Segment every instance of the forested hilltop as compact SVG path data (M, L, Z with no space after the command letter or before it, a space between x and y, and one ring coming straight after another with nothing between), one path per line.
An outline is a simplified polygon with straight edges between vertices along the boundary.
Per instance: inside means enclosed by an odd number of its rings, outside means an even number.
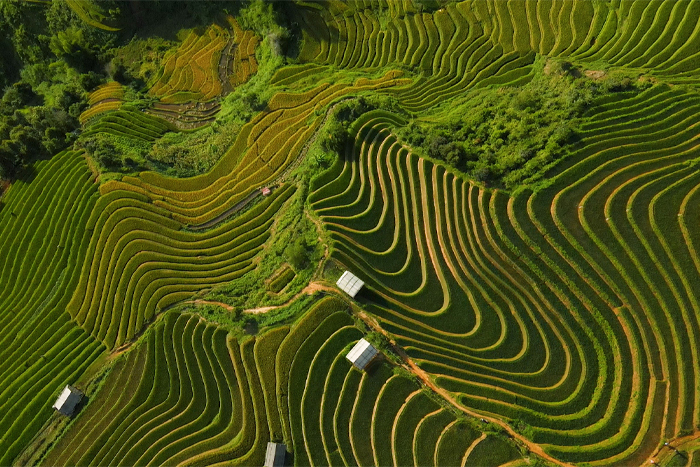
M183 29L208 26L222 17L225 11L238 12L241 7L241 2L211 2L125 1L37 1L10 0L0 3L0 39L1 43L0 82L3 92L0 108L2 119L0 123L0 178L13 179L32 161L48 157L70 146L78 139L82 122L79 117L90 106L89 93L105 81L120 80L128 89L128 93L141 107L148 104L148 97L141 95L147 91L145 77L137 71L148 66L151 73L160 63L164 54L178 43L177 32ZM269 17L261 21L273 24L273 14L261 6L258 12Z
M700 0L311 0L285 1L7 0L0 3L0 383L0 465L263 465L269 445L278 444L287 465L579 466L696 465L700 460L700 301L698 125L700 101ZM348 359L368 343L379 353L368 368ZM71 416L65 406L67 394L84 396ZM344 287L353 276L363 282L358 294Z

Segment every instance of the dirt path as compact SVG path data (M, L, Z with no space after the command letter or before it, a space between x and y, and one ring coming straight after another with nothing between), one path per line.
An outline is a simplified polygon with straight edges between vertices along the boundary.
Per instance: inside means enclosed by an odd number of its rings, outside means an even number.
M320 291L338 294L338 289L324 283L315 281L316 282L311 282L301 291L282 304L278 305L261 307L243 310L242 313L251 314L255 314L264 313L276 309L286 307L303 295L311 295L316 292ZM222 307L229 311L234 311L234 307L223 302L198 299L186 301L183 303L189 303L197 305L213 305Z
M385 336L389 341L392 346L394 351L400 356L404 363L403 367L417 376L424 384L442 397L452 405L464 413L478 419L482 419L500 426L507 432L508 436L519 441L519 442L527 447L529 451L550 462L563 467L574 467L574 466L556 459L545 452L540 445L534 443L512 429L512 427L503 421L492 417L475 412L461 405L449 392L435 384L428 373L421 369L389 335L379 324L376 320L368 315L363 311L353 306L355 312L369 327Z
M234 311L234 307L225 303L216 301L211 301L205 300L198 299L194 300L190 300L183 303L192 303L196 305L212 305L219 306L226 309L228 311Z

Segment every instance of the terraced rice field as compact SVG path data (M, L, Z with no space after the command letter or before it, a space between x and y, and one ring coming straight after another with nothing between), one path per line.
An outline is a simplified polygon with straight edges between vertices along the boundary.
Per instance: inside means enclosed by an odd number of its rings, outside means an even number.
M345 463L376 465L452 465L455 461L462 465L500 465L521 458L516 448L494 435L483 434L429 398L413 380L394 374L386 362L367 375L352 368L341 351L362 337L341 300L329 298L318 302L297 325L280 327L239 345L226 332L190 314L168 314L152 328L137 349L118 361L99 394L73 428L74 435L61 441L46 460L49 465L261 465L268 440L283 441L294 447L295 461L302 465L339 465Z
M190 101L208 101L247 81L257 70L257 63L254 55L259 39L251 30L242 30L234 19L228 18L232 31L213 24L204 34L200 35L194 30L187 36L179 48L163 59L163 66L150 89L150 93L161 98L164 103L178 104Z
M287 186L231 222L202 233L194 233L181 230L182 225L171 219L167 212L155 206L140 194L121 191L114 191L100 198L87 225L98 233L91 240L88 250L88 256L82 266L81 280L67 308L72 317L82 326L110 347L118 346L131 339L161 310L176 302L189 298L193 293L209 286L230 281L253 268L252 260L268 237L274 214L295 189Z
M438 165L416 157L393 136L388 128L402 122L382 113L369 116L358 126L355 146L311 196L312 204L335 240L335 256L372 285L365 301L371 311L423 369L434 375L438 384L456 394L465 406L502 417L522 420L532 428L532 439L557 458L570 462L633 465L647 459L661 442L693 431L698 422L696 348L698 326L695 287L700 283L694 234L688 218L698 179L696 170L687 164L694 156L696 122L692 106L698 96L659 86L639 96L609 103L591 111L583 146L558 171L550 187L509 197L501 192L481 189ZM654 112L654 103L666 101L664 116Z
M154 141L164 135L166 132L175 130L177 128L160 118L145 114L139 111L134 108L124 107L101 117L95 124L89 126L87 130L82 133L85 137L97 133L113 135L119 137L146 141Z
M0 213L0 307L0 353L2 360L0 367L0 403L4 410L0 422L0 464L8 466L52 414L51 404L46 402L57 395L61 387L79 377L94 360L105 351L105 347L72 321L65 309L79 277L79 266L85 257L90 234L84 225L95 204L98 195L92 176L80 153L68 151L57 155L49 161L38 162L33 180L17 181L3 198Z
M91 93L88 99L89 108L82 112L79 118L81 124L85 125L87 122L101 114L119 109L124 102L124 89L122 85L116 82L111 82L99 87Z
M109 361L110 369L79 414L39 461L46 465L262 465L267 441L284 442L294 465L528 465L542 457L555 464L602 466L678 462L677 447L691 463L700 460L700 358L700 259L698 143L699 131L700 1L464 1L424 8L410 0L298 3L290 20L303 30L298 61L278 69L269 83L276 93L244 127L218 164L206 174L181 180L150 171L98 180L80 151L66 151L39 163L0 200L0 438L0 465L10 464L52 418L50 402L65 384L79 381L94 362ZM542 56L563 58L599 71L632 70L651 85L639 92L614 92L595 102L583 117L577 141L564 158L547 166L547 181L510 192L488 188L440 162L418 156L396 131L422 115L437 115L476 88L520 86L534 79ZM351 271L367 283L355 302L341 296L318 298L298 315L241 339L182 304L196 294L253 272L293 194L302 192L334 264ZM81 119L86 131L154 141L175 127L185 130L216 120L220 97L256 73L259 37L231 22L231 30L212 25L203 36L192 32L166 63L150 92L163 100L144 113L122 104L124 89L114 82L96 89ZM393 110L370 110L351 123L349 141L327 170L312 175L309 187L288 174L307 153L340 102L380 94ZM344 355L363 335L359 318L384 332L399 357L381 358L367 373L354 369ZM286 266L268 284L277 293L299 272ZM247 206L252 193L270 185L280 185L271 195Z
M96 2L89 2L85 0L66 0L66 5L83 21L87 24L93 27L107 31L118 31L120 28L107 24L110 19Z
M370 67L399 60L424 72L424 84L393 90L405 108L419 112L465 86L521 81L528 68L525 62L507 69L498 60L536 53L645 69L669 84L686 83L692 87L682 91L660 84L641 95L602 104L590 111L580 148L552 172L551 186L514 195L479 188L441 166L415 156L392 135L391 128L404 124L401 118L379 112L357 123L355 144L318 183L309 199L334 240L334 256L372 286L364 301L372 312L414 360L467 408L527 423L533 440L559 460L604 465L638 465L647 461L664 441L692 433L700 426L697 395L698 271L694 219L690 210L697 190L695 94L691 77L696 72L695 2L614 2L615 14L591 2L473 2L447 6L426 21L426 15L408 12L378 33L367 11L339 14L309 10L302 15L312 24L333 24L339 38L309 37L302 54L311 62ZM445 43L435 37L453 37L460 24L474 39L457 42L464 50L446 48L444 60L438 52ZM679 29L675 36L665 33L674 26ZM526 21L541 28L522 28Z
M298 58L303 62L369 70L393 64L400 64L422 74L412 85L392 90L406 110L413 112L423 111L449 98L462 94L465 88L492 85L519 85L531 79L531 66L536 54L593 62L600 61L616 66L639 68L672 83L695 85L694 75L700 66L699 33L696 27L700 7L695 2L621 1L595 3L564 0L522 2L487 0L451 3L431 14L421 12L410 2L389 3L390 21L385 23L378 13L382 8L365 9L363 1L346 5L336 1L327 9L306 8L298 10L298 21L305 26L303 47Z
M215 101L210 101L205 103L197 102L193 102L185 104L176 104L156 103L150 108L146 109L146 113L158 117L167 121L180 130L190 130L199 128L215 121L216 115L220 109L220 105Z
M166 177L154 172L144 172L135 177L125 177L119 182L107 182L101 188L103 194L124 189L141 193L151 199L153 204L171 213L173 219L188 225L202 224L227 212L253 191L273 182L291 162L299 156L305 144L317 130L324 117L317 112L326 112L329 105L342 97L365 91L371 91L407 83L399 71L389 71L382 78L374 79L361 78L352 83L333 83L323 82L309 91L301 93L280 92L271 99L266 109L251 120L239 133L235 142L215 168L207 174L187 179L175 179Z

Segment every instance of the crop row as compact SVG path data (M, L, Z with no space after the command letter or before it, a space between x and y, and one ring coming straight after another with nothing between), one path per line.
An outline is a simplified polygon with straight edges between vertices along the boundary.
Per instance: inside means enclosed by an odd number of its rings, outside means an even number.
M345 310L347 305L334 297L320 300L295 325L278 327L239 345L228 333L190 314L168 313L150 329L138 347L116 360L101 389L45 458L46 465L222 465L261 465L268 441L285 442L297 465L339 465L350 463L379 465L501 465L521 457L514 445L494 435L482 434L473 422L462 421L432 400L413 380L393 374L390 364L381 363L366 375L354 370L344 357L349 346L362 336Z
M89 332L111 348L133 338L158 312L204 288L229 281L240 276L254 267L253 259L269 236L269 229L273 222L273 216L294 191L293 187L287 186L233 220L205 232L190 232L181 229L181 224L171 218L167 212L151 203L142 195L125 191L113 191L100 198L88 221L88 229L93 233L88 246L88 254L82 266L80 280L67 309L73 318Z
M98 133L104 133L138 139L145 141L154 141L162 136L167 132L176 129L166 121L157 117L123 107L122 109L106 114L93 124L82 134L85 136Z
M77 281L79 266L85 256L87 233L84 226L94 205L97 192L93 183L93 177L80 153L66 151L49 160L36 163L33 180L16 180L3 198L3 207L0 213L0 294L0 407L4 410L0 420L0 464L9 465L51 416L51 402L66 383L71 383L105 350L102 345L74 323L64 310Z
M700 31L696 26L700 3L694 1L677 3L654 1L633 3L622 1L619 7L608 3L562 0L524 2L488 0L484 1L465 1L448 5L430 14L413 12L390 13L388 22L378 11L356 8L352 10L301 8L297 14L297 22L303 26L304 39L300 55L302 63L328 64L343 68L372 69L399 64L420 74L421 78L412 87L394 90L403 106L410 111L423 110L477 83L501 85L528 80L530 66L536 53L549 56L569 57L592 62L603 60L615 65L639 67L678 84L696 84L693 74L700 65L699 47Z
M274 275L269 282L268 289L274 293L278 293L292 281L296 275L293 269L289 265L285 265L283 269Z
M120 109L124 101L124 87L116 81L112 81L98 87L88 96L88 101L89 107L79 115L79 120L82 125L86 125L91 119L104 113Z
M88 97L88 101L89 105L94 105L102 101L109 99L116 99L121 100L124 96L124 89L122 85L115 81L111 81L95 89Z
M105 183L101 188L103 194L119 190L127 190L145 195L153 201L153 205L166 211L176 220L185 224L202 224L228 211L251 192L275 179L300 154L303 147L317 129L323 118L320 113L332 103L345 96L365 91L380 89L405 83L399 72L391 71L381 78L375 79L360 78L353 84L321 84L309 92L301 94L280 93L270 100L267 110L259 114L243 127L232 146L217 165L207 174L187 179L172 179L150 172L141 173L138 177L124 177L122 181Z
M102 389L73 426L50 453L46 461L50 465L209 465L225 462L235 465L262 464L269 434L260 379L255 366L252 341L239 345L222 330L206 323L195 316L184 314L168 314L150 332L140 346L115 366ZM115 388L129 388L125 392Z
M92 105L79 116L79 120L81 124L85 125L89 120L103 113L111 111L118 110L122 105L124 101L117 99L109 99L107 100L103 100L96 104Z
M531 437L553 455L569 462L639 463L652 453L659 440L689 432L700 420L700 403L694 390L700 377L696 356L700 336L695 291L700 283L696 236L688 221L698 185L698 175L691 164L697 143L697 96L661 86L636 97L624 95L592 112L584 129L584 145L561 165L551 186L536 192L526 190L511 198L501 192L481 189L440 166L411 154L389 131L402 121L382 112L369 113L355 126L356 141L347 147L347 155L312 183L311 203L334 241L333 256L368 283L367 306L404 348L443 387L458 394L466 406L503 417L521 420L531 426Z

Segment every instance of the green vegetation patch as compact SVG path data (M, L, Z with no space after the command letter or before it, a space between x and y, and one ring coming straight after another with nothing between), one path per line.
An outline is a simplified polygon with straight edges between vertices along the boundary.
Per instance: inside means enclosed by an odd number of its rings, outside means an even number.
M268 287L270 291L274 293L278 293L294 278L296 274L292 268L288 265L284 265L281 270L275 273L269 282Z
M524 183L530 184L542 179L547 168L567 154L578 140L582 117L596 99L611 93L640 90L650 86L649 82L639 82L623 72L611 72L601 79L588 78L582 69L565 60L540 58L536 63L534 78L525 85L496 87L472 90L466 95L415 118L398 131L403 139L422 154L443 161L468 175L477 182L482 182L489 186L513 189Z

